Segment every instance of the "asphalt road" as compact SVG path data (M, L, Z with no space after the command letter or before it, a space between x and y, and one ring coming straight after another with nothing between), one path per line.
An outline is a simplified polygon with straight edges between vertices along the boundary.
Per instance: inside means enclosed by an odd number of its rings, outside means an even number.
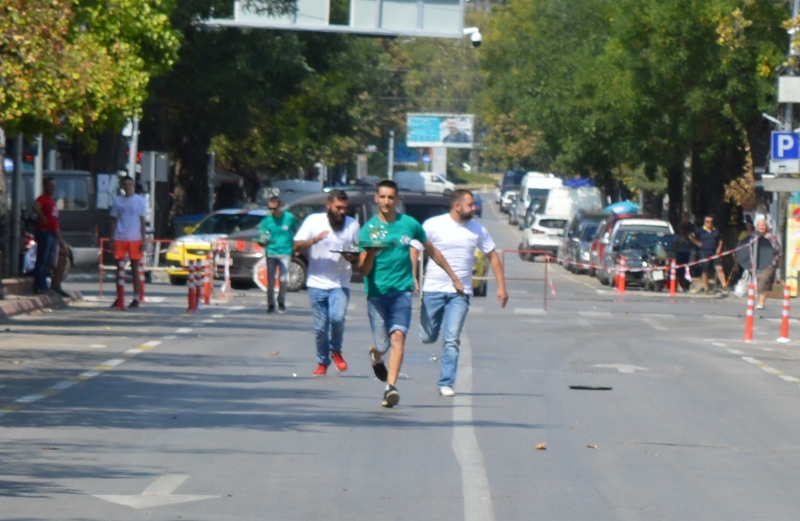
M61 519L68 520L455 520L669 520L796 519L800 500L793 483L800 461L800 409L800 359L797 341L778 345L780 309L775 300L757 317L756 343L742 344L744 300L733 298L668 297L632 290L623 297L589 279L551 265L552 282L545 312L541 279L511 282L508 308L498 308L491 283L489 298L474 298L463 341L456 398L439 398L436 387L440 346L423 346L413 333L409 339L398 408L380 408L383 385L373 378L367 357L370 336L362 287L354 286L346 333L348 372L316 379L311 314L305 293L290 294L288 315L265 315L262 293L237 291L231 303L217 303L191 316L185 313L185 289L156 284L148 285L150 302L140 310L122 313L107 309L111 298L97 298L97 282L72 282L88 299L68 309L15 318L0 325L0 518L7 520ZM515 249L520 237L487 203L483 221L501 247ZM507 255L507 273L516 278L542 279L546 266Z

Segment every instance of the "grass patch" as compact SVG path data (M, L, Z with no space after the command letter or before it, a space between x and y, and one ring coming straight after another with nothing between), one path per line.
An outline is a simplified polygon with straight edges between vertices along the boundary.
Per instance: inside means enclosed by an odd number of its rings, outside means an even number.
M481 173L476 173L466 172L458 168L448 179L455 184L460 184L475 185L479 184L488 185L494 185L499 179L489 174Z

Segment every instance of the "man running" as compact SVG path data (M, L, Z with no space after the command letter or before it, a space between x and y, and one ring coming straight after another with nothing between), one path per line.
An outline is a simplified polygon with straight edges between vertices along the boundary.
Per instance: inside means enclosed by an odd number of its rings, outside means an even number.
M139 266L145 247L147 208L146 201L142 196L135 193L134 180L129 176L125 176L119 181L125 195L115 197L110 213L111 219L111 234L109 244L114 252L115 261L124 261L127 256L131 263L134 295L128 308L138 308L140 287ZM117 307L116 299L111 307Z
M375 199L380 213L371 218L360 231L359 240L364 251L360 255L360 272L365 278L369 318L375 344L370 349L373 369L379 380L387 382L382 405L390 408L400 402L396 385L404 355L404 345L411 318L411 307L414 284L409 248L412 240L420 241L427 253L449 276L456 293L464 295L464 286L441 254L429 241L421 225L414 218L396 212L397 186L393 181L386 180L379 182ZM382 359L391 348L388 372Z
M261 237L261 241L266 243L268 281L267 286L267 313L275 313L275 302L274 289L276 270L280 265L278 304L278 313L282 314L286 312L285 301L287 282L287 277L293 251L293 238L298 226L295 216L289 212L282 211L280 197L274 196L268 200L268 208L271 214L264 217L261 222L259 230Z
M426 344L436 342L443 326L444 334L439 385L439 395L452 398L455 394L453 387L455 382L460 343L460 337L469 308L472 291L472 278L475 248L479 249L487 256L498 284L497 299L501 306L505 308L508 298L505 284L503 267L493 241L485 227L472 219L474 214L474 199L471 191L460 189L453 192L450 197L450 212L426 220L423 227L429 240L441 253L463 284L464 294L460 294L455 291L448 275L437 265L431 263L425 274L419 331L420 340Z
M338 372L346 371L348 366L342 355L345 318L350 297L351 263L359 258L357 253L343 253L348 250L353 250L361 228L356 220L346 215L348 207L348 194L340 190L332 190L328 195L325 212L308 215L294 237L294 249L298 252L309 249L309 261L306 285L313 310L318 368L313 372L313 376L325 376L332 358Z

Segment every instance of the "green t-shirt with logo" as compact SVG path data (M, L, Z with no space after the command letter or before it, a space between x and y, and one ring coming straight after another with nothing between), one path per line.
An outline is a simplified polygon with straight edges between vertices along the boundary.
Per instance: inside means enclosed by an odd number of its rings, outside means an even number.
M359 236L359 242L377 240L397 243L395 247L379 250L375 257L373 267L365 279L365 289L368 297L390 294L396 292L414 291L413 273L409 250L411 241L415 239L421 243L427 242L427 236L421 224L412 217L398 213L394 222L386 223L380 220L377 215L372 217L361 229Z
M262 219L259 229L260 236L267 241L267 255L278 256L291 256L293 253L293 239L298 226L297 220L294 215L284 210L280 218L276 218L272 215L268 215Z

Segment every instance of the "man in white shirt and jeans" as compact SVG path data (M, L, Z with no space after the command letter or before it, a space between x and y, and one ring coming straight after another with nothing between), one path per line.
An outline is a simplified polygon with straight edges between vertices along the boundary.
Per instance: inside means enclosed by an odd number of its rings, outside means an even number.
M355 245L361 228L356 220L346 215L348 207L348 197L346 191L332 190L328 196L326 212L308 215L294 237L294 249L299 252L308 249L309 264L306 284L313 311L318 366L312 375L324 377L332 359L338 371L346 371L348 367L342 355L345 319L350 295L351 263L359 257ZM350 249L354 253L346 253Z
M504 277L503 267L493 241L488 232L483 226L472 219L474 214L474 199L471 191L460 189L453 192L450 197L450 212L427 220L422 225L431 243L439 250L463 284L465 295L457 294L450 278L437 264L429 262L423 285L423 292L419 332L420 340L426 344L436 342L443 327L443 354L441 358L440 378L438 383L440 396L451 397L455 395L453 388L456 376L460 344L460 337L469 308L472 291L472 277L475 249L479 248L488 258L498 284L497 299L503 308L508 300Z

